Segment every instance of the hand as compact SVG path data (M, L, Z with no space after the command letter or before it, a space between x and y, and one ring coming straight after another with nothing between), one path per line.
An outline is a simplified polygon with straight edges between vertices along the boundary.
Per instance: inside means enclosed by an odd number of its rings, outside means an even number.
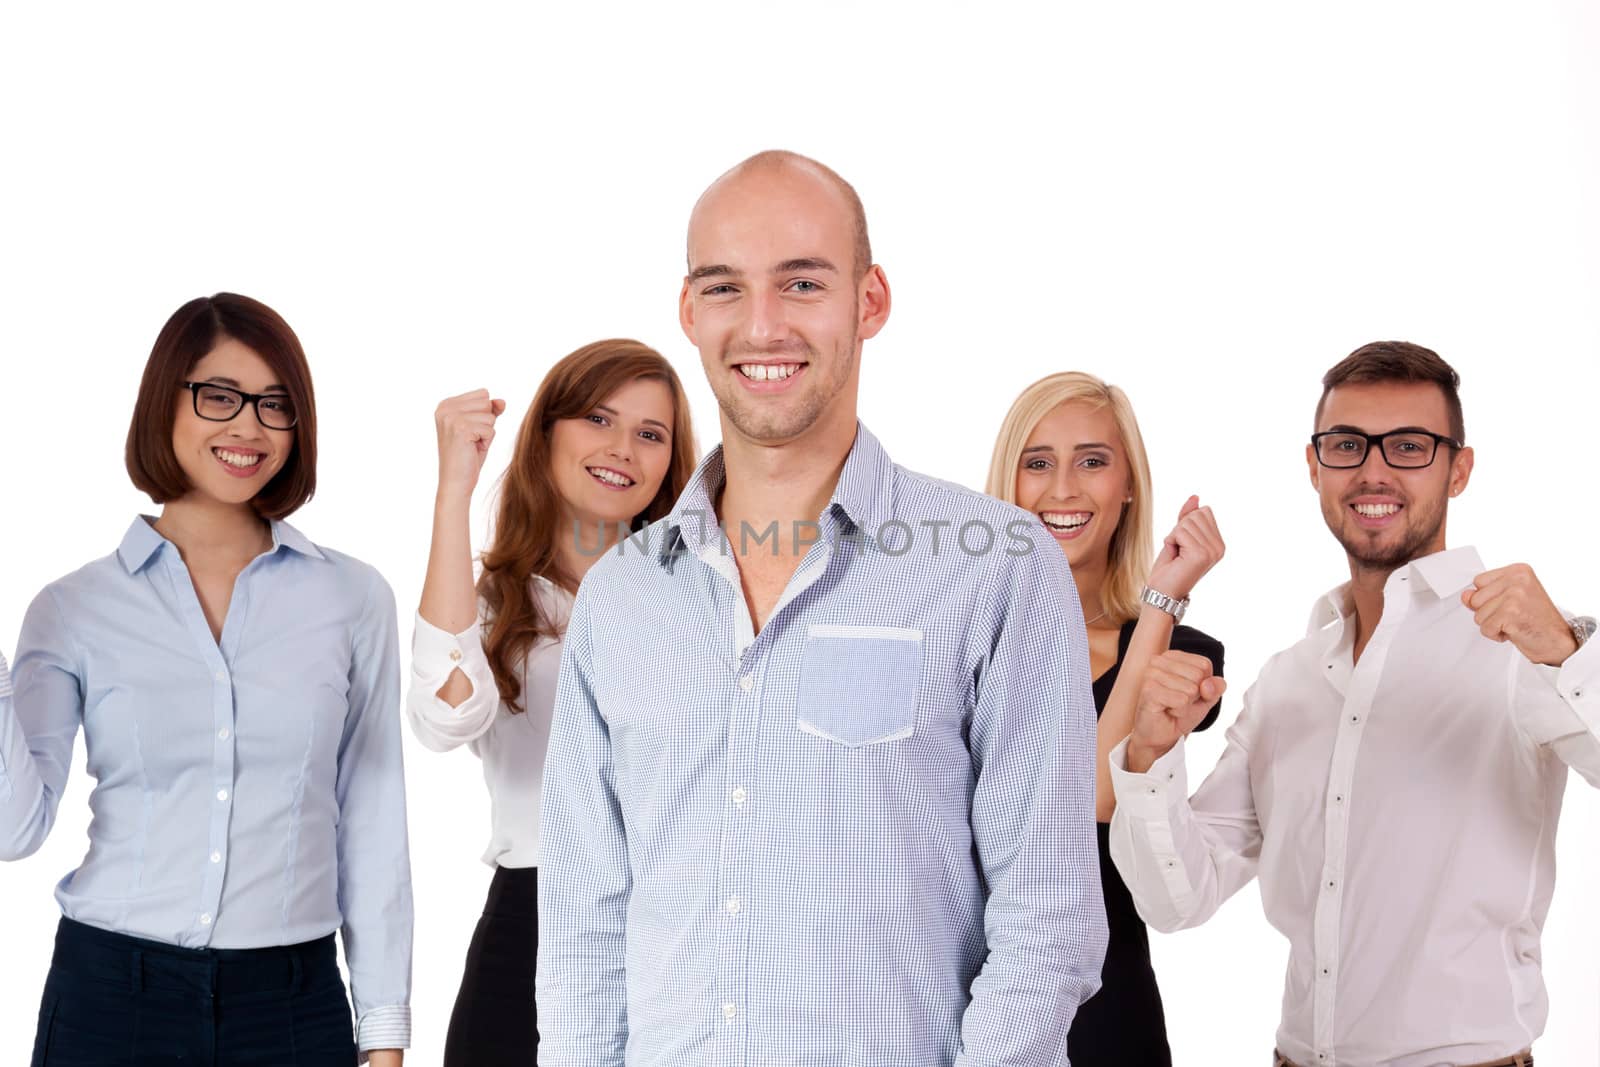
M1555 606L1530 566L1520 563L1482 573L1474 579L1473 588L1463 591L1461 598L1463 604L1474 611L1474 619L1484 636L1499 642L1509 641L1532 663L1558 666L1577 650L1578 642L1567 620Z
M403 1057L403 1050L369 1050L368 1067L402 1067Z
M496 418L505 411L505 401L491 398L487 390L480 389L444 400L437 408L435 414L439 453L439 490L469 495L474 488L493 437Z
M1181 509L1177 524L1164 540L1147 580L1148 587L1178 600L1187 597L1198 582L1224 555L1225 547L1210 507L1201 507L1197 496L1190 496Z
M1151 661L1145 674L1126 751L1127 770L1134 773L1145 773L1154 762L1171 750L1178 740L1190 732L1221 697L1226 687L1225 679L1214 675L1211 661L1203 656L1169 649Z

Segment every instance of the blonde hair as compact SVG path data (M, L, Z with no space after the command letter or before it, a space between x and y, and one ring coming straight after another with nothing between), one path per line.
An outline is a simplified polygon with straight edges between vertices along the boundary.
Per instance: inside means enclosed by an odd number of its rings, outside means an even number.
M1108 548L1108 575L1101 595L1102 607L1108 617L1120 623L1137 617L1140 609L1140 598L1153 558L1151 479L1146 451L1133 410L1124 391L1082 371L1049 375L1027 387L1012 405L1001 425L992 455L986 487L987 494L1015 504L1021 454L1031 434L1043 418L1064 403L1085 403L1093 410L1111 410L1128 463L1131 501L1125 506Z

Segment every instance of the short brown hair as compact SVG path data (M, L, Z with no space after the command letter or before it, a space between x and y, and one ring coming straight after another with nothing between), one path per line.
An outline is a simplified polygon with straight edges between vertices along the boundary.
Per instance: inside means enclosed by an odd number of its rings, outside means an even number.
M1458 373L1434 351L1413 343L1398 341L1381 341L1366 344L1356 349L1329 370L1322 378L1323 391L1315 412L1313 430L1320 429L1320 419L1327 396L1337 385L1385 382L1433 383L1439 387L1446 400L1451 435L1459 445L1465 443L1464 419L1459 394L1460 378Z
M173 452L172 438L178 404L187 402L179 393L193 367L222 341L231 338L250 348L268 364L286 389L298 416L293 447L284 466L251 502L256 511L268 520L285 518L309 500L315 491L316 421L311 375L300 342L284 319L263 303L237 294L219 293L187 302L169 318L158 335L143 372L126 443L125 462L133 484L159 505L181 498L191 487Z

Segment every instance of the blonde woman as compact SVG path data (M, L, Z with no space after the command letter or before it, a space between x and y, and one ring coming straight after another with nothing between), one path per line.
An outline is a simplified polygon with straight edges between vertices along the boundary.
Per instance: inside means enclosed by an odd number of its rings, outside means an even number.
M1069 1054L1074 1067L1135 1063L1148 1067L1170 1067L1160 994L1150 965L1147 932L1109 855L1108 826L1114 807L1106 756L1130 732L1139 695L1152 661L1169 647L1207 657L1219 678L1223 672L1223 648L1214 638L1178 623L1193 587L1223 555L1224 546L1211 512L1191 496L1157 554L1152 551L1151 482L1144 444L1125 393L1086 373L1066 372L1049 376L1024 389L1004 419L992 456L986 492L1034 513L1058 542L1070 565L1087 625L1097 713L1096 811L1102 882L1110 937L1100 991L1080 1008L1069 1034ZM1205 729L1217 718L1214 705L1196 729Z

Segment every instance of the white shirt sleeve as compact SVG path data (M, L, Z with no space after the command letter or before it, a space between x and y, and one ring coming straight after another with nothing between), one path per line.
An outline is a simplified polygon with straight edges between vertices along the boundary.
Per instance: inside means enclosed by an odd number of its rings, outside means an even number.
M1513 706L1518 728L1534 745L1546 746L1591 784L1600 788L1600 640L1589 640L1559 668L1533 664L1519 655L1516 660L1516 674L1513 680Z
M480 622L475 622L461 634L450 634L415 615L410 675L405 703L406 716L416 736L427 748L443 752L477 739L490 730L499 707L499 692L482 645ZM453 671L460 668L471 685L471 693L454 708L436 695Z
M1213 915L1222 903L1255 877L1262 842L1248 766L1249 693L1245 709L1227 735L1227 746L1216 767L1192 798L1188 798L1184 741L1180 742L1142 775L1126 770L1126 739L1111 751L1108 762L1117 805L1110 827L1110 850L1115 864L1131 894L1140 915L1150 927L1166 932L1198 925Z

